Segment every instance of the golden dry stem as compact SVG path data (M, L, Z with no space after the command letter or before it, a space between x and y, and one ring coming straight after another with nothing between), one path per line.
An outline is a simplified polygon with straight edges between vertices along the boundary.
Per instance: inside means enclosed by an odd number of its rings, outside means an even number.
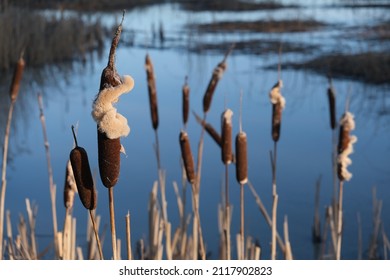
M103 184L106 188L111 188L115 186L119 178L120 170L120 154L122 147L120 142L120 138L113 139L109 139L106 135L98 130L98 154L99 168L101 180Z
M233 156L232 149L232 119L233 113L230 109L226 109L223 113L221 119L221 125L222 131L221 136L222 150L222 162L226 165L231 163L232 161L232 154Z
M11 102L15 102L18 96L23 72L25 67L25 62L23 58L23 56L21 56L18 61L15 69L12 81L10 90L10 94Z
M84 148L76 146L70 153L70 159L74 176L80 199L85 208L91 210L95 209L97 204L97 200L96 193L90 167L87 153Z
M150 56L147 53L145 60L145 67L147 75L147 81L149 97L149 101L151 116L153 129L157 129L159 124L158 111L157 95L156 88L156 83L153 66Z
M75 191L76 193L77 189L77 188L70 160L67 161L65 176L64 191L63 195L64 205L66 209L70 209L73 207Z
M194 161L190 145L190 143L188 135L185 131L181 131L180 134L179 138L181 150L181 153L183 160L186 173L187 179L190 184L194 184L195 182L195 168Z
M247 137L245 132L241 132L237 134L235 143L236 149L236 178L238 182L238 183L242 185L247 183L248 179L248 172L247 151Z

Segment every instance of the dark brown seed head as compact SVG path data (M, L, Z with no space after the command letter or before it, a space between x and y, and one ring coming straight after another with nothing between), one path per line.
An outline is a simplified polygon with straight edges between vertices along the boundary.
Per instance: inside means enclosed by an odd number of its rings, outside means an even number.
M183 160L186 173L187 179L190 184L194 184L195 182L195 172L193 155L192 154L189 140L188 135L185 131L181 131L180 134L179 138L182 158Z
M21 56L17 62L13 77L10 90L10 94L11 102L15 102L18 96L23 72L25 66L25 62L23 58L23 56Z
M186 125L188 120L189 114L190 101L189 98L190 93L190 89L186 81L183 87L182 92L182 101L183 119L183 123L185 127Z
M248 179L248 174L247 176L248 171L247 154L247 137L245 132L241 132L237 134L235 143L236 147L236 178L238 182L238 183L243 184L247 183Z
M232 161L232 119L233 113L230 109L226 109L223 113L221 119L221 125L222 129L221 138L222 150L221 148L222 156L222 162L225 164L230 164Z
M221 137L211 124L208 123L203 120L194 112L194 115L198 123L204 127L206 131L212 138L217 144L220 148L222 144L222 142Z
M272 137L275 142L276 142L279 140L280 136L280 132L282 115L282 111L283 109L280 103L275 103L277 104L272 104Z
M157 99L156 84L153 66L152 62L148 53L146 56L145 62L145 66L147 77L147 81L149 97L149 100L151 115L153 129L157 129L159 124L158 111L158 104Z
M330 85L327 91L327 92L329 104L330 118L330 125L332 130L334 130L336 127L336 113L335 100L336 98L334 88L331 86Z
M225 59L217 65L213 72L204 96L203 101L203 112L206 113L209 111L211 104L213 95L215 91L217 85L219 81L222 77L227 67L227 65Z
M98 151L99 171L102 183L105 187L110 188L115 186L119 178L120 168L120 154L122 146L121 147L120 138L113 139L109 139L106 134L98 130Z
M70 153L70 160L76 184L80 199L85 208L91 210L95 209L97 204L96 193L92 176L89 163L88 157L86 151L81 147L76 146Z

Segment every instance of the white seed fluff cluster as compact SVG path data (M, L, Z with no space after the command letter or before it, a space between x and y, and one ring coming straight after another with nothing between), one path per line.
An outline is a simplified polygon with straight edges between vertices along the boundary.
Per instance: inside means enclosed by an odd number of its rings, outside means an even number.
M279 80L273 87L270 92L269 94L270 100L272 104L278 104L278 102L283 110L285 107L286 102L284 97L282 96L281 91L282 86L283 88L283 84L282 80Z
M357 137L353 135L351 135L350 134L347 148L342 151L338 156L338 164L340 165L341 169L341 176L347 181L348 181L352 178L352 174L347 170L348 166L352 164L352 160L348 157L353 153L353 144L357 142ZM355 125L354 116L350 112L346 112L342 117L340 121L340 126L343 126L345 130L351 131L355 129Z
M130 128L127 123L127 119L123 115L119 114L114 106L114 104L118 102L119 98L122 94L126 93L132 90L134 86L134 81L132 77L128 75L124 75L122 79L122 83L116 87L112 87L101 90L98 94L93 104L93 108L92 113L93 119L97 122L99 130L102 132L104 132L109 139L115 139L120 137L127 136L130 132Z

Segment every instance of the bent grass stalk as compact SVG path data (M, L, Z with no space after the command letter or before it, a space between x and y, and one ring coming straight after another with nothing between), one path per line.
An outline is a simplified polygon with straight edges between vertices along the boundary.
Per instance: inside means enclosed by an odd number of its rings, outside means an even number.
M10 94L11 103L9 108L4 139L3 151L2 172L2 182L0 196L0 260L4 259L3 258L3 239L4 219L5 197L7 183L6 178L7 161L8 155L8 150L10 131L14 107L19 93L19 90L23 72L25 66L25 62L23 56L23 52L22 52L16 66L13 78L11 85Z

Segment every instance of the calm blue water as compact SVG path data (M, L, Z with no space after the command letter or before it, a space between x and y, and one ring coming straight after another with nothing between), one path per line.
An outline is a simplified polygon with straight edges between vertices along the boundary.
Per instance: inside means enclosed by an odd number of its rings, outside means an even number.
M144 63L146 53L150 53L156 72L160 122L159 132L162 166L166 171L168 214L174 229L179 225L176 200L172 185L175 180L181 186L180 150L178 138L181 127L181 90L186 74L191 88L191 109L200 114L203 95L213 69L222 58L219 54L192 54L179 47L188 37L181 35L182 23L203 21L230 16L215 14L189 14L168 5L127 13L123 28L136 30L135 47L120 45L117 54L117 67L120 74L130 74L135 80L135 87L132 92L121 97L117 107L119 112L127 117L131 130L130 136L121 140L127 154L122 156L121 177L115 188L115 199L118 237L125 241L125 216L129 210L132 218L132 242L148 237L147 214L149 194L157 175L157 166L153 148L155 140L150 118ZM38 205L37 226L39 249L43 249L51 239L52 226L46 161L36 93L40 90L44 96L45 112L54 177L57 188L57 205L59 226L61 230L64 214L62 195L66 162L73 144L70 125L79 124L78 143L87 150L92 170L98 173L96 126L90 115L91 106L99 85L101 71L106 65L105 54L102 60L94 55L92 62L83 67L75 63L73 70L66 78L63 73L55 74L55 79L43 86L26 81L17 104L10 143L12 159L9 164L6 209L10 210L15 226L19 213L25 214L25 198L29 198ZM327 79L319 75L284 69L282 75L284 83L283 93L287 101L283 117L281 137L278 146L278 186L279 198L278 217L280 234L284 217L288 216L290 236L294 257L298 259L314 259L311 241L311 229L314 212L315 181L321 174L321 218L323 219L325 206L330 203L332 191L331 146L332 135L329 125L328 106L326 93ZM343 112L348 93L352 93L350 110L356 117L356 129L353 133L358 139L349 169L353 174L353 179L344 186L344 208L345 222L342 255L348 259L357 259L357 243L358 229L356 216L359 212L362 218L364 250L368 247L372 226L372 187L376 187L378 199L383 200L383 227L389 233L390 182L389 161L390 152L389 115L380 113L389 108L389 87L377 87L347 80L335 80L338 118ZM267 94L277 79L277 71L262 68L277 61L277 54L266 54L261 56L239 55L234 53L228 60L228 68L216 91L208 120L219 131L220 115L226 106L234 111L233 122L234 135L238 132L239 94L243 90L243 128L248 136L249 177L270 213L272 203L271 172L269 152L273 147L271 136L271 106ZM214 142L206 135L205 141L200 204L204 235L208 250L212 252L212 259L217 257L218 242L217 211L225 169L220 160L220 151ZM246 233L258 239L262 247L262 257L268 259L270 255L270 231L259 211L250 192L246 188ZM345 25L363 24L366 19L360 20L359 12L351 18L353 11L328 9L322 12L317 7L293 12L293 16L304 18L308 15L331 22L340 20ZM150 45L152 25L158 26L161 20L168 36L177 37L180 43L167 42L168 48L140 48L140 43ZM234 206L232 234L239 232L239 187L235 180L235 171L233 166L229 168L231 199ZM88 215L76 196L74 213L77 218L78 245L85 245L85 227ZM98 180L98 212L107 226L109 221L107 191ZM196 154L201 129L191 114L188 127L193 153ZM344 38L334 39L318 51L334 47L336 42L340 41L342 46L369 48L371 45ZM329 28L322 33L294 35L298 40L316 42L333 33ZM107 235L105 243L106 256L110 254L110 241ZM283 12L275 11L275 18L285 18ZM116 16L105 15L107 22L115 21ZM252 14L253 18L268 16L261 12ZM372 11L371 21L383 11ZM281 39L288 38L289 34L281 34ZM294 59L288 53L284 59Z

